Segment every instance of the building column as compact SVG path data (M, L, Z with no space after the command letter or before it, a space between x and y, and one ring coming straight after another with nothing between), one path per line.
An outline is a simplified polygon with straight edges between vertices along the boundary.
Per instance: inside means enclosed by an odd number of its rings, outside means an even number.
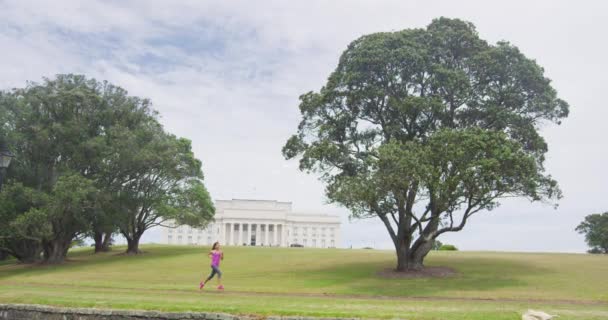
M224 228L224 241L225 245L229 246L230 244L231 225L231 223L225 223Z
M244 224L242 222L240 223L239 224L239 241L238 246L242 246L243 242L244 231L243 228Z
M278 224L273 224L273 246L278 246Z
M220 234L220 238L217 240L223 245L227 245L226 236L227 223L222 223L221 225Z
M259 246L264 243L264 240L262 232L262 228L263 224L258 223L257 225L256 223L256 245Z
M264 245L267 246L269 245L269 224L266 223L265 225L264 240L265 238L264 242Z
M217 232L216 234L215 230L212 236L212 243L216 242L214 241L219 241L223 244L224 242L222 241L223 233L224 224L221 222L214 226L216 227L213 228L218 228Z
M250 246L251 242L251 223L248 223L247 226L247 232L245 242L247 246Z
M233 246L238 244L235 243L238 241L238 236L236 228L237 223L233 223L232 226L232 230L231 241ZM236 240L235 238L236 236Z

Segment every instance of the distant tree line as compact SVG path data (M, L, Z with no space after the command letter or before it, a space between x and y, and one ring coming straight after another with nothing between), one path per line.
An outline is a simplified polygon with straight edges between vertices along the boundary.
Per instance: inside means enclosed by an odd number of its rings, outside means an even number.
M108 251L113 235L121 234L127 241L127 254L139 254L139 242L145 231L168 220L197 227L203 226L213 219L214 209L211 198L204 185L201 161L194 156L190 141L166 132L149 100L131 96L122 88L80 75L68 74L45 80L41 83L30 82L23 88L0 92L0 136L16 156L8 169L0 198L0 255L10 255L25 263L37 262L58 263L63 262L73 241L89 237L95 241L95 252Z

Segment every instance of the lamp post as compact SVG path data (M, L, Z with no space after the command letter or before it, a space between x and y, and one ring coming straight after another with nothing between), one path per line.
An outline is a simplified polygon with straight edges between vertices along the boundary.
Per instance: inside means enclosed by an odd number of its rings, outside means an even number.
M0 191L2 188L3 180L7 169L10 164L11 161L14 156L10 151L4 142L0 142Z

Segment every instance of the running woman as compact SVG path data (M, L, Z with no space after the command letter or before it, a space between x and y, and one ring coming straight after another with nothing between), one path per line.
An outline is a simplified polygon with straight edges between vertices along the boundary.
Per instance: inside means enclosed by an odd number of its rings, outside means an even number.
M224 258L223 253L220 248L219 242L214 242L212 249L207 256L211 259L211 267L212 271L208 278L204 281L201 281L199 285L199 289L203 289L206 283L209 281L217 274L218 278L218 285L217 290L223 290L224 288L221 282L222 273L219 268L220 262Z

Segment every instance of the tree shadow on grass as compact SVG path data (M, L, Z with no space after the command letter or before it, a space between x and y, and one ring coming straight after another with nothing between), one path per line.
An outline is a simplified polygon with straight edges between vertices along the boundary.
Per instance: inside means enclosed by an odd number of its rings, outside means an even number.
M522 287L522 292L532 285L526 279L536 276L541 277L546 274L555 271L522 262L507 259L471 257L472 258L458 259L451 263L449 260L439 263L429 263L428 266L453 268L457 274L446 277L394 278L386 278L377 273L392 267L382 262L348 263L306 272L292 272L292 279L297 279L298 283L315 291L338 294L409 297L418 296L446 296L452 293L469 291L473 292L478 291L487 293L497 289L512 287Z
M62 264L46 264L42 263L24 264L19 263L15 260L7 263L0 264L0 279L16 276L22 276L42 274L47 274L55 272L74 271L85 269L94 266L99 266L117 264L121 264L127 261L131 261L141 263L155 261L159 259L172 259L178 256L189 255L200 252L201 247L165 246L155 246L145 247L145 253L140 255L123 255L126 246L116 246L113 251L96 254L95 255L93 249L80 249L69 253L67 259Z

